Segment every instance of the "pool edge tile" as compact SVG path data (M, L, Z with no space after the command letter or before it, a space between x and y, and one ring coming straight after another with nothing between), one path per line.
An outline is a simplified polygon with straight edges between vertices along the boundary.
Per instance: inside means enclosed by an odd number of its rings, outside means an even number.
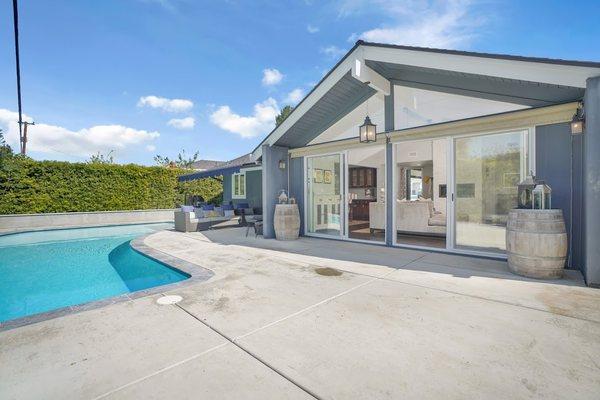
M81 312L96 309L115 304L158 294L178 288L205 281L214 276L214 272L201 266L175 257L154 249L144 243L145 238L155 233L155 232L135 238L130 241L130 245L133 250L166 266L184 273L191 276L184 280L137 291L123 294L76 305L68 306L3 322L0 322L0 332L9 330Z

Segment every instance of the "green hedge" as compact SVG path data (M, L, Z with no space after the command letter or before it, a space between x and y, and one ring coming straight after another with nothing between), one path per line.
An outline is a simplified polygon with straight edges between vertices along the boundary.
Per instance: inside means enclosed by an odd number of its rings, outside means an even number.
M178 176L188 171L170 168L132 165L74 163L51 161L37 161L27 158L15 157L3 158L0 167L0 214L101 211L144 209L173 208L183 203L185 194L202 196L206 201L220 203L222 198L222 183L214 179L207 179L183 183L177 181Z

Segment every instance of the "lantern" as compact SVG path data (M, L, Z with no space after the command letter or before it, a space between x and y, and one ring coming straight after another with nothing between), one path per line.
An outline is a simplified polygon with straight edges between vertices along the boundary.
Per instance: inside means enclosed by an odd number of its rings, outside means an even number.
M575 114L573 116L572 120L570 124L571 130L571 134L574 135L582 134L584 132L585 126L585 117L584 113L583 104L581 104L577 109Z
M528 175L525 179L517 185L518 189L518 209L533 209L533 197L532 193L536 185L535 177L532 175Z
M364 123L359 128L359 141L363 143L376 142L376 125L371 122L369 116L366 116Z
M551 195L552 189L541 180L536 186L532 193L533 193L533 208L541 210L551 209Z
M288 197L285 190L280 190L278 198L279 203L282 204L286 204L288 201Z

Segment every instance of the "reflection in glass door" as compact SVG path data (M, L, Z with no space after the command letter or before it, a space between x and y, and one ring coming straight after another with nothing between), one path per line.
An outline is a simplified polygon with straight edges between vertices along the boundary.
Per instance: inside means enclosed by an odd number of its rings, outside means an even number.
M497 252L505 250L505 229L509 210L517 206L517 185L527 173L527 130L489 135L464 137L455 139L454 154L455 183L454 187L455 245L458 248Z
M307 194L306 211L307 221L307 233L312 234L337 237L341 237L343 233L342 228L342 206L343 180L342 171L343 159L341 154L331 154L331 155L307 157Z

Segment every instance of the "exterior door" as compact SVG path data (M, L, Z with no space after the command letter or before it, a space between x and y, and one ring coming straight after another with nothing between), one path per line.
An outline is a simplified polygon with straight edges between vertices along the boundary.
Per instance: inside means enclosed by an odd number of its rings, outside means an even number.
M306 157L306 207L305 211L306 219L306 231L308 235L342 238L344 231L343 223L344 207L344 156L340 153L326 155Z
M529 165L528 148L529 135L527 130L455 138L453 145L454 170L453 179L453 191L454 249L491 253L501 253L505 251L505 231L509 209L517 207L517 185L527 174Z

